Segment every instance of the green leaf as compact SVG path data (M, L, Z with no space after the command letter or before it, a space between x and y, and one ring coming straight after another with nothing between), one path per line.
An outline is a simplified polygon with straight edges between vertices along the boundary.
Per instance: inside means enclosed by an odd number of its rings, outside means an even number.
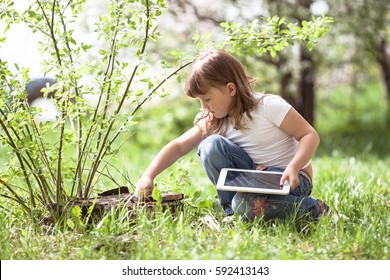
M224 22L220 23L221 28L222 27L225 28L229 27L229 23L227 22Z
M84 51L86 51L90 49L91 48L93 47L90 45L84 45L84 44L80 47L82 47Z
M28 13L29 17L35 18L37 15L35 11L29 10Z
M73 230L75 227L75 225L72 219L68 218L67 220L67 224L69 227L70 228Z
M313 41L312 43L311 41L307 43L307 47L310 52L313 48Z
M162 198L162 194L158 187L156 185L153 189L152 194L153 199L159 202L161 202Z
M284 17L280 18L280 19L278 23L279 26L282 25L285 21L286 20L285 17Z

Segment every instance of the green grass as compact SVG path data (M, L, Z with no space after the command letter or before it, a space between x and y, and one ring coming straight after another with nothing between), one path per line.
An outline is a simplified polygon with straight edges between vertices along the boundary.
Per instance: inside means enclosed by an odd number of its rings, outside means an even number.
M302 232L291 222L277 222L273 224L267 224L261 221L249 223L237 217L227 223L218 211L204 207L198 208L190 205L197 205L196 201L186 202L183 211L173 217L168 213L158 213L154 216L142 215L134 224L128 221L125 215L107 214L103 221L92 226L81 226L74 230L35 225L24 219L1 212L1 224L0 246L2 259L388 259L390 255L389 186L389 172L382 173L386 168L384 163L371 163L381 171L379 175L372 171L360 169L367 164L358 161L348 167L345 160L316 159L314 164L322 166L316 180L316 187L313 196L325 198L338 213L330 219L324 218L308 232Z
M317 127L321 136L321 144L313 161L315 173L313 197L324 199L334 210L335 216L321 219L317 225L310 225L309 230L303 231L291 220L266 223L261 220L250 223L235 215L230 221L225 221L217 202L215 190L205 175L194 151L158 177L158 187L163 190L182 191L186 197L182 211L173 216L165 212L158 212L153 216L140 213L136 221L129 221L124 212L119 210L114 213L108 213L103 219L87 225L76 217L71 217L75 223L74 229L58 225L54 227L35 223L23 215L19 209L7 201L0 201L9 211L0 208L0 259L210 259L390 259L390 152L388 142L390 135L384 123L385 107L377 85L370 85L365 92L359 94L353 104L350 103L352 93L347 90L340 89L331 94L321 94L318 100ZM137 141L126 144L123 148L126 152L118 156L114 163L135 182L154 155L164 143L151 143L147 136L146 127L141 127L142 133L136 132ZM166 135L160 135L165 139L182 133L182 122L178 123L179 129L164 127ZM155 120L158 129L158 115L165 112L161 109L155 112L151 107L146 121ZM351 113L351 107L355 108L355 113ZM173 115L173 120L181 117Z

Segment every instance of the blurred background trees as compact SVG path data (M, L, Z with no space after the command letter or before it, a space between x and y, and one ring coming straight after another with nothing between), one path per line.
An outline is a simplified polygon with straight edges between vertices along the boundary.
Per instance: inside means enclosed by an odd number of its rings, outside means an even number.
M202 35L210 33L210 41L223 41L224 31L220 24L226 21L245 24L254 20L272 16L285 17L287 22L294 22L299 25L315 16L327 15L334 18L330 31L310 52L305 45L298 43L280 52L274 58L268 54L259 56L244 55L239 59L244 62L250 74L258 79L257 90L278 94L286 99L311 123L315 125L317 93L322 90L330 90L340 85L347 85L350 90L358 95L369 81L381 82L382 88L378 94L382 95L388 108L390 100L390 52L389 48L390 36L390 1L386 0L212 0L166 0L168 11L164 11L159 20L159 30L165 40L155 42L151 48L155 55L156 59L174 50L182 52L195 52L193 37L197 31ZM76 33L85 40L89 41L89 36L83 36L95 28L91 23L93 19L104 13L104 7L108 0L88 0L85 7L84 18ZM390 113L387 113L387 123L390 123ZM102 42L89 42L91 46ZM352 120L355 109L351 109Z
M300 24L314 16L325 14L334 18L334 22L329 33L310 52L305 46L298 44L279 53L274 57L268 55L250 57L244 56L240 58L247 66L250 73L258 79L258 90L279 94L291 103L310 123L315 124L315 115L316 93L320 90L328 90L340 85L347 85L358 94L362 87L369 81L381 81L384 90L377 93L383 95L384 101L390 109L390 52L389 48L390 10L390 1L384 0L268 0L219 0L211 1L168 0L168 7L170 14L162 18L161 28L166 29L161 33L170 32L173 39L169 42L168 46L176 45L183 49L187 49L186 44L191 45L194 30L198 30L202 35L211 32L211 39L219 40L224 32L220 25L223 21L232 21L246 23L253 20L275 15L286 17L288 21ZM390 123L389 113L386 123ZM164 19L170 18L164 25Z

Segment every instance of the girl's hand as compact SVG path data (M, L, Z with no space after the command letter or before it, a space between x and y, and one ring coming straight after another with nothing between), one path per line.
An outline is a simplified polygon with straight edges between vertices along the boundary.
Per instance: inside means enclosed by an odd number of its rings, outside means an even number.
M136 187L134 194L134 198L138 200L144 200L149 196L153 193L152 192L154 185L154 180L149 178L143 177L137 182Z
M283 173L280 182L281 187L287 179L288 180L290 184L290 191L292 191L298 186L299 182L299 178L298 176L299 170L296 170L292 167L288 166L287 167Z

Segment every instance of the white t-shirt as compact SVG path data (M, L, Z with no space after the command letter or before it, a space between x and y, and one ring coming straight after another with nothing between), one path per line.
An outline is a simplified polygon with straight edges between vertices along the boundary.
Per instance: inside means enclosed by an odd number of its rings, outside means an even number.
M230 122L226 130L222 129L221 135L232 141L242 148L252 159L255 164L259 164L267 166L286 167L296 153L298 146L298 141L294 138L290 136L279 128L286 115L292 106L279 96L271 95L255 94L257 100L261 99L251 113L252 120L245 113L243 120L246 125L247 129L241 130L236 130Z

